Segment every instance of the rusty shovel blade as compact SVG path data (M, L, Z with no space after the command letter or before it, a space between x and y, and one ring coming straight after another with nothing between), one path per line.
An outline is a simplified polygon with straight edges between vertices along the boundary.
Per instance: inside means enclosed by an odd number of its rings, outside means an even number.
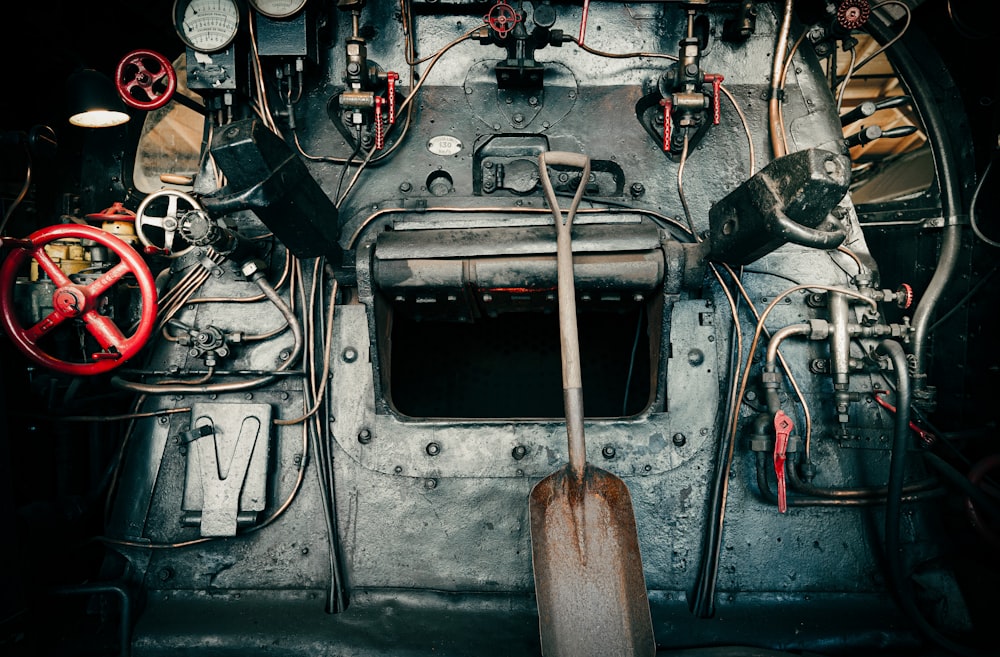
M622 479L587 463L580 480L569 464L542 480L533 488L529 501L531 544L542 653L545 657L632 656L652 657L656 649L631 497Z

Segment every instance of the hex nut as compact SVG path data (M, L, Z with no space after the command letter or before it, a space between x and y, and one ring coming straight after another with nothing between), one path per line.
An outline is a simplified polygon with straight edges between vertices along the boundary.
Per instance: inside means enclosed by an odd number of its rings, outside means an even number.
M256 274L263 271L265 266L262 260L258 259L252 259L245 262L241 265L241 272L247 279L251 279Z

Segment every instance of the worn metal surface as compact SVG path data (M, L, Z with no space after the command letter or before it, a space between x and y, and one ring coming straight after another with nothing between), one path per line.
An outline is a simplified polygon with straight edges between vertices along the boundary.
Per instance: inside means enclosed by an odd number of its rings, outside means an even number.
M878 555L880 508L795 507L783 516L757 491L753 455L742 432L737 438L720 557L716 618L695 619L687 607L696 576L730 358L730 312L726 297L712 278L690 288L679 284L678 244L684 230L662 220L681 217L676 166L635 119L634 104L654 87L668 62L651 58L605 59L568 44L536 53L554 82L541 93L496 89L493 68L503 52L469 41L452 48L425 77L407 137L393 156L367 169L338 212L272 218L275 228L314 222L346 251L330 349L330 377L319 439L331 452L337 537L349 605L345 613L325 614L331 548L314 454L303 448L302 427L271 427L263 515L289 500L305 458L305 478L282 517L261 531L173 550L119 547L148 603L134 633L135 654L212 653L298 655L538 654L539 645L528 503L531 489L570 459L560 416L445 417L400 411L392 403L393 377L414 377L417 386L444 387L463 352L441 348L424 372L401 372L393 352L393 321L452 293L471 294L470 263L495 265L494 283L514 280L517 257L535 257L535 287L553 283L552 250L540 236L551 220L527 161L542 149L575 151L609 165L595 175L593 195L633 208L583 207L578 217L578 258L605 257L594 279L621 293L631 281L619 266L623 254L642 253L642 300L624 294L615 306L646 314L637 332L648 356L648 398L635 413L584 418L588 461L618 480L597 508L581 505L588 527L615 529L606 519L628 494L636 524L601 538L615 571L632 569L619 556L640 554L657 639L662 648L749 642L788 650L907 648L914 643L884 592ZM708 230L710 209L768 161L765 91L775 31L774 3L759 3L756 33L742 45L710 39L701 59L706 70L721 72L748 119L757 161L749 163L746 133L728 101L685 165L684 188L697 231ZM829 378L809 371L810 361L830 357L825 344L790 340L782 348L812 410L816 486L884 485L891 417L866 398L885 382L877 375L852 374L851 438L837 435ZM183 413L165 420L140 419L124 462L110 534L167 544L201 537L181 519L192 498L189 461L171 439L193 427ZM307 62L302 98L294 107L297 136L307 154L346 157L351 150L329 119L327 105L343 78L343 44L351 23L335 13L320 41L318 63ZM608 3L592 1L588 43L601 50L674 53L683 30L683 9L672 3ZM794 283L849 285L857 266L845 256L787 244L747 266L741 279L758 308ZM794 150L839 144L839 128L819 61L803 47L789 76L786 107ZM153 408L230 404L254 417L291 418L303 413L303 379L291 374L252 392L159 397ZM219 302L185 305L176 317L190 327L265 333L279 328L281 317L270 305ZM478 5L427 1L416 16L417 57L424 57L479 24ZM371 59L407 79L402 29L393 3L370 3L363 14ZM271 370L292 339L286 332L261 343L238 345L220 366L232 371ZM924 506L912 506L903 530L911 565L931 566L939 553ZM158 343L144 370L203 372L204 364L175 343ZM250 296L258 291L228 262L198 292L205 297ZM769 329L826 316L797 292L770 313ZM303 163L329 200L337 196L341 165L308 159ZM842 200L848 247L868 262L867 248L849 198ZM500 368L480 374L498 399L535 382L512 379ZM455 314L427 315L410 322L416 344ZM739 421L749 423L763 396L755 368ZM581 20L580 6L554 2L560 27L570 30ZM481 296L460 300L470 324L490 319ZM250 213L228 217L246 235L271 232ZM717 35L732 6L712 3L703 11ZM268 253L270 281L281 275L283 249ZM532 365L539 357L527 347L504 357ZM579 298L581 326L600 304ZM785 388L781 399L801 427L801 414ZM175 263L175 277L198 262L194 255ZM625 391L609 386L588 393L620 397ZM441 273L450 292L436 296L435 277ZM511 343L534 344L528 333L511 336ZM542 300L530 313L554 310ZM745 330L752 320L740 301ZM433 186L446 173L451 186ZM572 520L558 531L572 536Z

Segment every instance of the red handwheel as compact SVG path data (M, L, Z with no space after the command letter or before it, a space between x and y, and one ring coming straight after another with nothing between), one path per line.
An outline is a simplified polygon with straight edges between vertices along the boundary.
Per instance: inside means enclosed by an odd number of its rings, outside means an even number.
M75 375L95 375L114 369L136 355L143 347L152 333L156 321L157 307L154 279L148 267L136 251L117 237L92 226L69 224L45 228L30 235L27 240L10 241L14 247L0 268L0 319L8 336L23 353L38 364L63 373ZM120 261L89 284L78 284L71 281L44 249L45 244L68 238L90 240L106 247L117 255ZM53 309L45 318L29 327L24 327L18 318L14 298L14 287L21 269L33 259L56 287L52 300ZM141 294L141 318L134 332L128 336L107 316L99 313L99 304L106 293L127 274L133 274ZM92 355L87 362L76 362L60 359L46 352L38 343L59 326L72 323L67 320L77 320L96 341L103 350Z
M124 56L117 66L115 82L119 94L125 103L131 107L143 110L153 110L161 108L169 102L176 90L177 82L176 73L171 63L161 54L148 50L136 50Z

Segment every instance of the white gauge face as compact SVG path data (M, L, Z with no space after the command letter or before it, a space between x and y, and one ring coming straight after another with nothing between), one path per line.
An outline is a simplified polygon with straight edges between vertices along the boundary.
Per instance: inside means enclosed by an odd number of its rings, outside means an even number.
M256 11L265 16L272 18L286 18L291 16L303 9L308 0L250 0L250 4Z
M225 48L235 39L239 26L239 10L235 0L176 0L174 13L176 29L182 40L193 49L204 52L214 52Z

